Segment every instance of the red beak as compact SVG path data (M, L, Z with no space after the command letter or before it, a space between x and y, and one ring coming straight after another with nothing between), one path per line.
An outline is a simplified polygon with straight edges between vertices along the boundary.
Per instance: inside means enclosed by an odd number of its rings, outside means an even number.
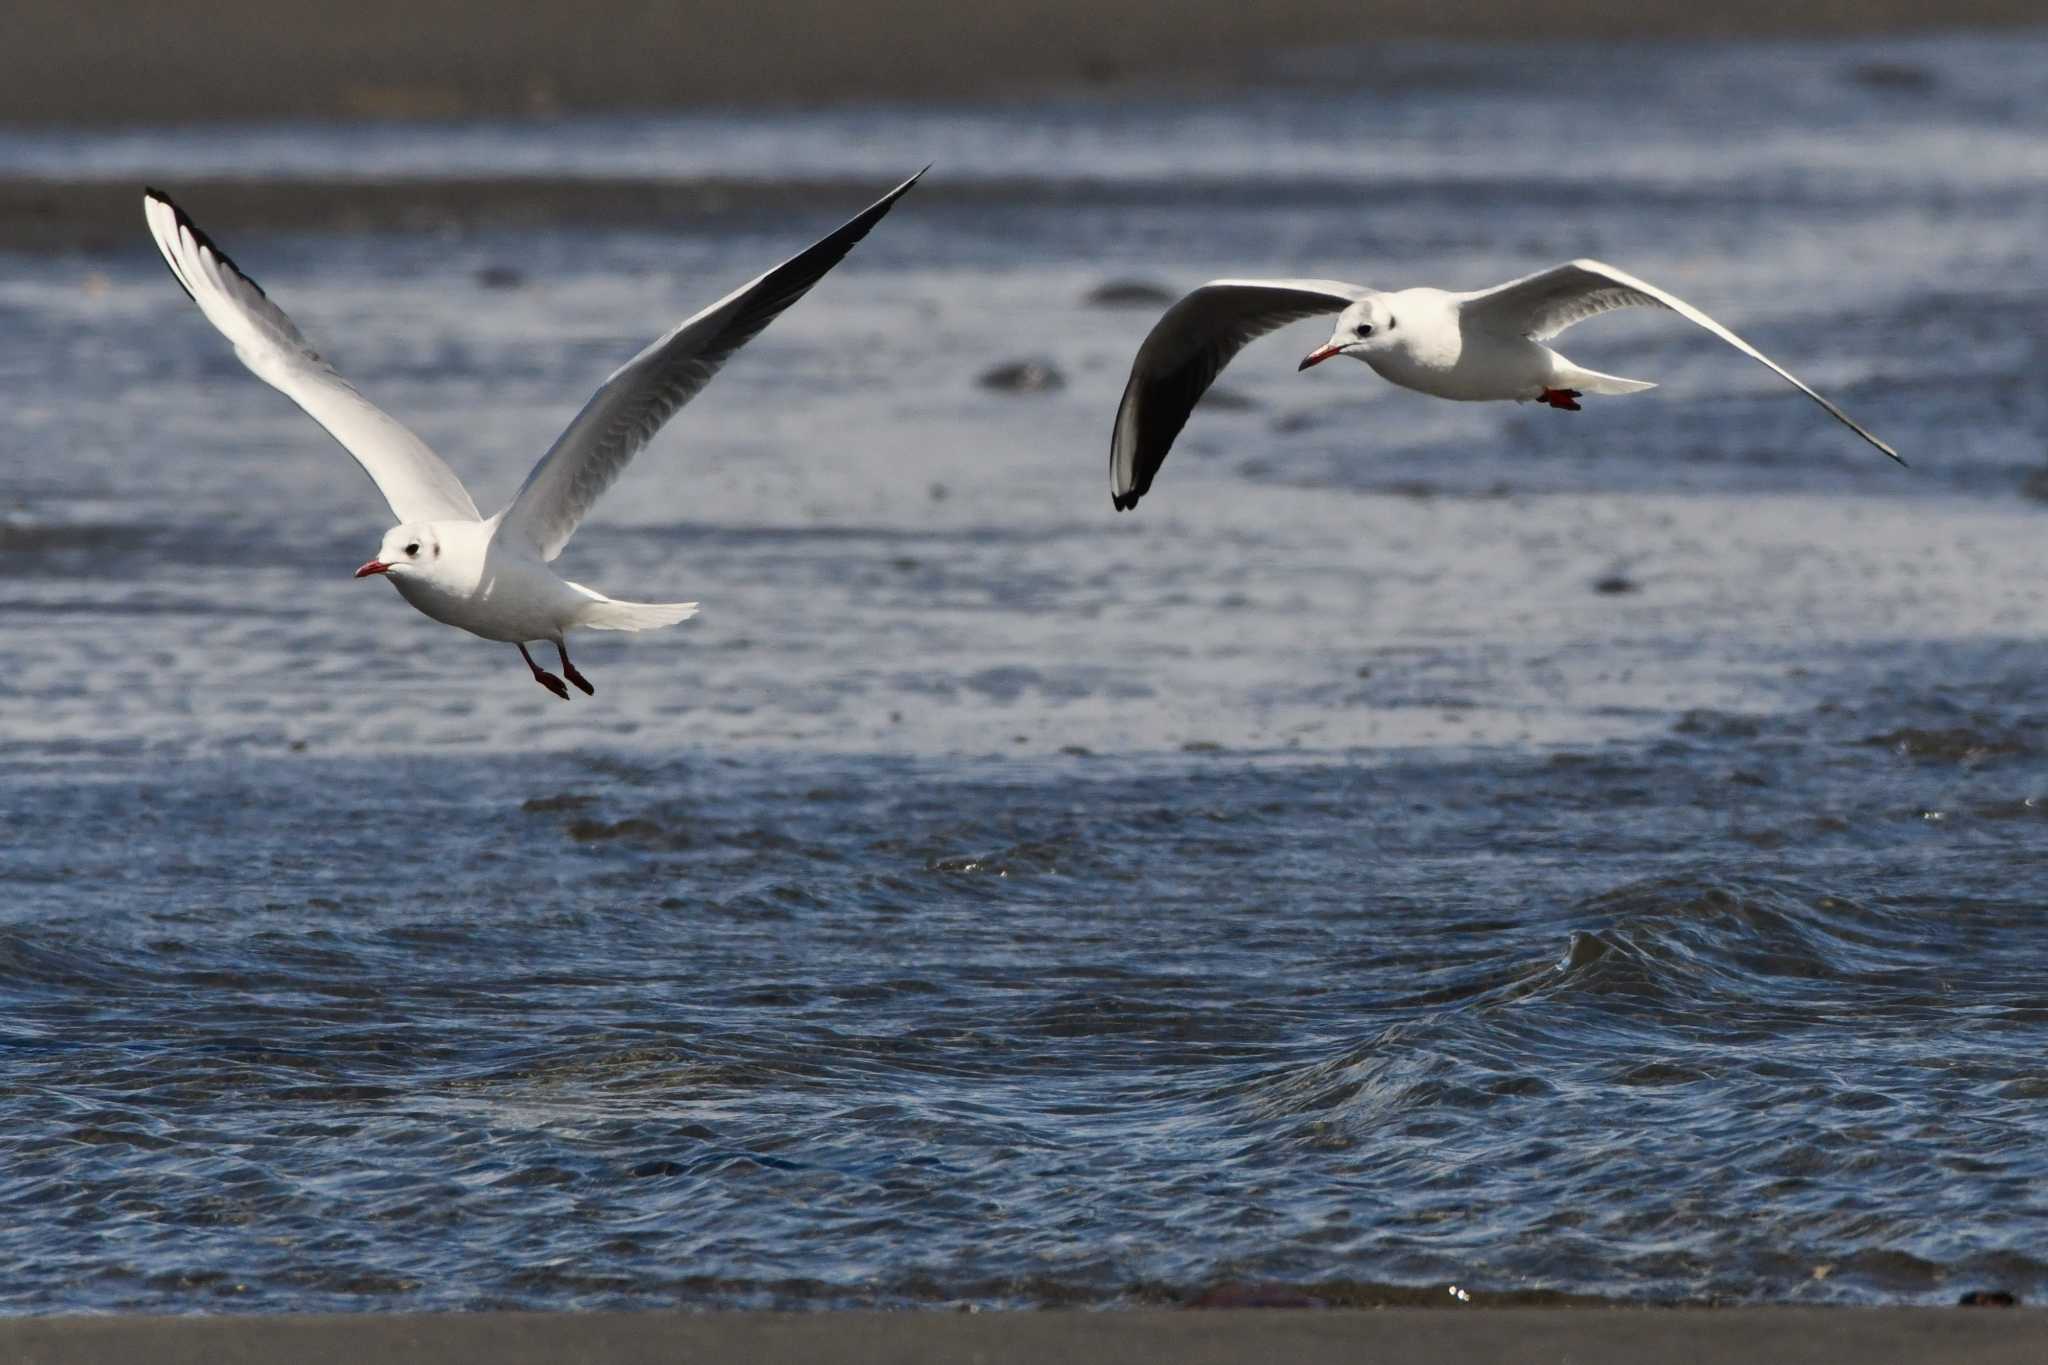
M1305 370L1341 353L1341 348L1333 344L1326 344L1308 353L1299 364L1298 371Z
M369 576L388 572L392 565L388 564L374 559L363 565L355 571L354 577L358 579Z

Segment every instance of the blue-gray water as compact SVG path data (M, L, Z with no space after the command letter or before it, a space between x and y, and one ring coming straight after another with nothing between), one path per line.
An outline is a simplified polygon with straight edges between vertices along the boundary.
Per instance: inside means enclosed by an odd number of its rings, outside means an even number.
M0 137L0 171L178 181L209 174L655 174L843 179L830 202L676 229L268 235L189 207L363 388L427 436L494 508L611 365L930 158L931 181L679 417L570 545L564 570L619 595L705 603L679 630L577 642L598 696L564 705L534 686L512 650L448 632L350 574L387 525L372 489L314 426L242 370L136 235L117 255L0 255L0 1307L19 1310L1130 1303L1240 1280L1773 1301L1940 1301L1973 1287L2048 1288L2048 696L2036 473L2048 465L2048 37L1805 46L1421 48L1303 60L1284 89L1025 104L467 127L251 129ZM1097 284L1283 273L1472 287L1578 254L1603 256L1693 298L1833 395L1914 462L1899 471L1762 370L1668 316L1589 323L1563 350L1663 387L1573 413L1425 400L1338 364L1296 375L1312 324L1247 351L1133 515L1108 509L1105 437L1131 351L1155 313L1084 306ZM1035 357L1067 376L1053 393L993 393L976 376Z

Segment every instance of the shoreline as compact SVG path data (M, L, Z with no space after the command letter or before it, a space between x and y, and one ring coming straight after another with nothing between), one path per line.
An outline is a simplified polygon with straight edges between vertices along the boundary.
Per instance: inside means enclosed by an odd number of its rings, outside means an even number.
M202 222L215 225L224 238L301 231L321 233L470 231L579 225L660 228L761 214L831 213L836 206L862 204L889 186L883 177L749 181L715 179L573 178L533 176L334 179L192 177L166 180L159 187ZM0 250L29 254L125 251L142 242L141 179L51 179L0 176ZM1000 199L1016 191L1005 185L943 186L946 199L973 194Z
M1631 1365L1659 1357L1704 1365L1830 1365L1851 1358L1863 1365L2011 1365L2048 1359L2048 1315L2020 1310L1762 1307L1710 1309L1504 1307L1471 1309L954 1312L508 1312L218 1317L65 1317L0 1320L0 1356L47 1365L88 1365L136 1360L217 1365L293 1360L301 1365L352 1365L364 1357L484 1365L534 1365L570 1361L867 1362L1004 1365L1060 1365L1085 1360L1211 1365L1255 1359L1282 1359L1302 1365L1373 1360L1427 1360L1436 1365L1491 1365L1510 1360L1569 1360L1574 1365Z
M1109 8L1076 0L1020 0L1008 6L957 6L941 0L881 0L855 7L814 0L745 4L721 0L683 10L625 0L505 8L485 0L365 0L340 8L239 1L170 8L147 0L80 0L76 5L19 7L0 55L0 126L33 127L302 118L433 119L590 112L976 98L1174 78L1231 82L1271 78L1275 56L1406 40L1512 42L1826 37L2041 24L2040 6L2020 0L1960 0L1935 12L1913 0L1871 0L1813 8L1745 0L1705 7L1668 0L1467 0L1452 7L1419 0L1279 0L1255 8L1229 0L1136 0Z

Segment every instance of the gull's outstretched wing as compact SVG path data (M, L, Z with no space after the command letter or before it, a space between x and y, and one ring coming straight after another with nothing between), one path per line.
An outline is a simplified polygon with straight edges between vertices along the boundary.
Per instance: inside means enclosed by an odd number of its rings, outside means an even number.
M825 277L923 175L921 170L827 237L678 325L610 376L533 469L501 519L497 536L516 536L545 559L555 559L594 502L668 419L695 396L735 352Z
M1651 307L1671 310L1711 333L1782 377L1881 452L1903 465L1898 452L1784 368L1700 310L1681 299L1612 266L1595 260L1581 259L1462 297L1462 315L1498 331L1544 340L1585 319L1620 308Z
M481 518L455 473L416 436L349 385L314 351L290 319L167 196L151 188L144 193L145 220L174 277L207 318L227 338L250 371L299 405L352 455L381 492L399 522Z
M1200 286L1166 310L1138 349L1113 429L1110 465L1112 504L1118 511L1132 509L1148 489L1197 402L1231 359L1249 342L1284 325L1320 314L1337 314L1368 292L1358 286L1325 280L1216 280Z

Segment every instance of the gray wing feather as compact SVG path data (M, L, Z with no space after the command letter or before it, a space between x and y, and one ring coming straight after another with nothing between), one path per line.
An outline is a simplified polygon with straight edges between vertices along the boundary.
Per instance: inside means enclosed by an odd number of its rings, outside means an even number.
M376 485L400 522L479 519L479 513L458 477L419 437L369 401L315 352L288 316L168 197L151 188L144 193L145 220L173 276L211 323L231 341L238 357L258 378L287 395L346 449Z
M699 393L729 358L834 268L923 174L922 170L824 239L683 322L610 376L534 468L501 519L497 536L520 536L546 560L555 558L598 497L618 478L633 457L679 409Z
M1252 340L1286 325L1315 315L1339 313L1367 292L1359 286L1324 280L1215 280L1198 287L1167 310L1140 345L1113 427L1110 467L1113 506L1119 511L1133 508L1147 491L1198 401L1230 360Z
M1498 329L1543 341L1588 318L1626 307L1654 307L1677 313L1773 371L1878 450L1904 466L1899 453L1835 405L1749 343L1689 303L1615 267L1595 260L1581 259L1463 297L1463 314Z

